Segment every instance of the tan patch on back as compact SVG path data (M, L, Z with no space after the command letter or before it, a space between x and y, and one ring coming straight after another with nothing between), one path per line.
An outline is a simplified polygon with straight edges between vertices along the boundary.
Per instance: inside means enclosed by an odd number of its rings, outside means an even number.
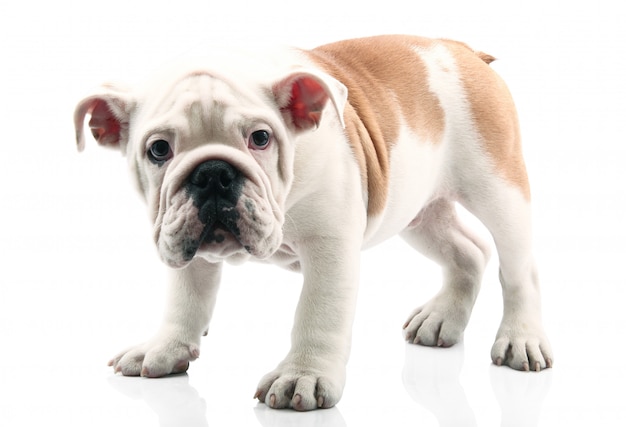
M444 129L444 113L436 96L429 90L427 68L413 48L419 46L424 47L433 42L428 39L404 36L381 36L343 41L319 47L304 53L329 74L344 84L348 89L348 103L344 112L347 135L360 168L364 184L368 190L368 215L375 215L384 211L389 183L389 153L399 136L403 120L421 140L437 143L441 140Z
M495 58L481 52L474 52L466 45L462 43L446 40L446 45L455 58L473 115L487 152L495 163L498 173L511 183L519 188L527 200L530 200L530 189L521 146L521 138L516 110L511 96L504 82L487 64L491 63Z

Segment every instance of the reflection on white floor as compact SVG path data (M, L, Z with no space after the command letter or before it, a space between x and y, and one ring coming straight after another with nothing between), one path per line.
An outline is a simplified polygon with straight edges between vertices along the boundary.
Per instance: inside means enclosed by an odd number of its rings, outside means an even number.
M405 364L402 370L402 380L406 391L416 404L433 414L439 427L478 426L477 419L460 379L464 361L465 346L461 344L446 349L425 347L406 344ZM190 383L188 374L175 375L156 380L111 375L107 382L114 390L127 398L145 403L156 416L159 427L207 427L209 413L206 400ZM492 390L498 402L501 416L499 426L538 426L544 398L549 393L552 374L552 370L535 373L519 372L503 367L492 365L489 369ZM341 404L334 408L304 413L287 410L272 410L261 403L251 407L258 424L264 427L276 426L281 427L297 426L302 427L344 427L348 425L342 415ZM425 425L416 419L415 425ZM243 407L242 411L250 410Z
M205 399L189 384L189 378L187 374L181 374L162 378L157 381L151 381L140 378L126 377L119 375L112 375L108 381L115 390L132 399L144 401L154 412L161 427L179 427L183 426L194 427L208 427L206 415L207 407Z
M447 349L431 348L406 344L406 360L403 372L403 380L407 391L416 402L435 415L440 427L477 426L476 417L470 405L465 391L459 379L464 360L464 347L462 343ZM511 369L492 365L489 370L493 392L500 406L501 414L501 426L538 426L543 401L550 388L552 370L546 370L540 373L515 371Z
M435 415L440 427L457 426L464 426L471 427L476 426L476 419L473 411L470 406L464 390L460 382L460 375L464 359L464 345L461 343L446 349L425 347L407 344L405 364L402 377L406 389L412 398L420 405Z
M490 375L492 388L500 406L502 414L501 426L538 426L542 410L543 402L551 388L552 370L547 370L538 374L518 372L493 365L490 369Z

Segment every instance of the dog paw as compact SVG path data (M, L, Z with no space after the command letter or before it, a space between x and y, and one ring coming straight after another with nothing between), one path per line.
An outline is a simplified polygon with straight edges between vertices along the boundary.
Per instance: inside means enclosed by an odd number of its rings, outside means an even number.
M299 411L308 411L320 408L330 408L337 404L343 392L343 384L334 380L335 376L325 376L312 370L293 368L280 368L264 376L259 384L254 397L271 408L278 409L290 408Z
M462 339L463 333L468 322L471 308L464 308L462 302L456 301L442 294L435 297L430 302L414 311L405 323L403 327L406 341L415 344L419 344L427 346L449 347L457 343Z
M525 325L517 327L510 327L503 324L498 332L495 342L492 348L491 355L493 363L499 366L506 365L514 369L524 371L539 371L547 368L551 368L554 360L550 344L541 327L539 326L532 327Z
M143 344L131 348L118 354L118 355L108 362L108 365L113 367L115 373L120 373L126 376L139 376L155 378L171 374L186 372L189 366L189 362L199 358L199 346L195 344L184 343L180 341L172 339L154 339Z

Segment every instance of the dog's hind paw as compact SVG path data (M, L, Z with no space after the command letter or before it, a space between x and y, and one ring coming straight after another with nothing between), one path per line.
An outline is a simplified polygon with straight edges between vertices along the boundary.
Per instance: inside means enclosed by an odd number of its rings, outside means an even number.
M452 297L448 294L442 293L423 306L413 311L403 327L406 342L428 346L449 347L461 341L463 336L463 333L468 322L471 309L471 302L466 302L460 297L456 296Z
M540 371L544 369L552 367L554 359L550 344L547 338L540 327L530 328L512 328L502 325L499 331L491 352L491 356L493 363L499 366L506 365L514 369L522 371Z

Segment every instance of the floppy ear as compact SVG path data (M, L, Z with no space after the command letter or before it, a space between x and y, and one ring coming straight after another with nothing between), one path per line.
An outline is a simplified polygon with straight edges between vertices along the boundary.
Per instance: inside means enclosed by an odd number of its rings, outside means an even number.
M287 124L297 131L303 131L318 127L322 117L322 113L329 100L331 102L341 123L344 128L343 112L347 98L347 90L345 86L330 76L306 70L294 72L273 85L272 90L278 106Z
M99 144L103 146L124 150L128 141L129 119L134 103L128 91L117 88L111 85L107 85L80 101L76 107L74 114L74 119L77 147L80 152L85 148L84 125L86 114L90 115L89 125L92 134Z

